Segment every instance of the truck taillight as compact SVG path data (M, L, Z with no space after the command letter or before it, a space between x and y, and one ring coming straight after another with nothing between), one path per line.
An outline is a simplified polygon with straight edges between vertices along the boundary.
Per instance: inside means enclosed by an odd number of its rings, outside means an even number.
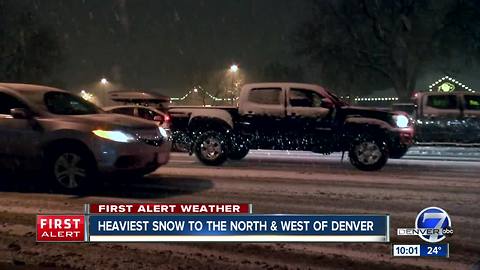
M171 119L169 115L165 114L164 117L164 121L166 122L170 122Z

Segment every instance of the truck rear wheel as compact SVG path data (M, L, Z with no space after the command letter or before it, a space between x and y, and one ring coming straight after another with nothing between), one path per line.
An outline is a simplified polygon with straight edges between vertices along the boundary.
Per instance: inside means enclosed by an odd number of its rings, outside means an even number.
M386 163L388 159L388 150L386 145L383 141L369 138L359 138L353 142L349 151L349 156L351 164L358 169L365 171L371 171L380 170Z
M230 140L231 142L229 147L228 158L232 160L240 160L244 158L249 152L249 148L247 140L243 138L239 135L235 136L232 136Z
M403 157L408 151L409 150L408 147L404 146L405 147L399 147L395 149L395 148L390 150L389 153L389 158L395 159L399 159Z
M241 148L233 149L228 153L228 157L233 160L240 160L244 158L249 152L249 149L246 147L239 147Z
M194 149L195 154L200 161L206 165L214 166L223 164L226 160L228 156L227 143L225 137L221 132L215 131L210 131L200 135L197 140Z

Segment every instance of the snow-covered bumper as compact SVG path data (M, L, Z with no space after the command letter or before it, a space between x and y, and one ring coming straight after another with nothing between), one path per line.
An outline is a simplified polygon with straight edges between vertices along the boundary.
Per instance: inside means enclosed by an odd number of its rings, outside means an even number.
M413 127L406 128L397 128L391 131L389 137L390 139L388 147L389 147L390 155L393 158L398 158L404 155L407 151L409 147L413 145L414 131Z
M171 147L171 138L169 137L161 140L154 141L150 140L138 140L134 142L124 143L116 142L107 140L99 139L94 142L93 153L97 162L97 166L100 173L131 172L129 171L147 174L155 170L162 165L166 164L169 160Z
M407 128L400 128L394 129L391 133L393 140L394 143L397 144L404 146L411 146L413 143L414 133L414 129L413 127L409 127Z

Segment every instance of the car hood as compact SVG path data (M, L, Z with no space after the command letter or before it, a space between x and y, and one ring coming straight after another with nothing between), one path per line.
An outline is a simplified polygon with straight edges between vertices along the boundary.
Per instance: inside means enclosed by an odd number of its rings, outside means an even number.
M69 122L87 125L94 127L94 128L109 129L121 128L133 130L136 129L146 129L153 128L157 127L156 123L138 118L134 117L117 114L101 113L102 114L81 115L63 116L61 120Z

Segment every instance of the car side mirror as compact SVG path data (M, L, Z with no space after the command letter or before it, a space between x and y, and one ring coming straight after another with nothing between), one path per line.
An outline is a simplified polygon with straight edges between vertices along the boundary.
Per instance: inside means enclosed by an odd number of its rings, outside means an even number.
M31 112L29 110L22 108L12 108L10 111L11 116L15 119L30 119L32 116Z
M325 108L331 109L335 108L335 105L333 101L329 98L324 98L323 97L321 106Z
M154 115L153 121L162 122L163 122L163 117L159 115L155 116Z

